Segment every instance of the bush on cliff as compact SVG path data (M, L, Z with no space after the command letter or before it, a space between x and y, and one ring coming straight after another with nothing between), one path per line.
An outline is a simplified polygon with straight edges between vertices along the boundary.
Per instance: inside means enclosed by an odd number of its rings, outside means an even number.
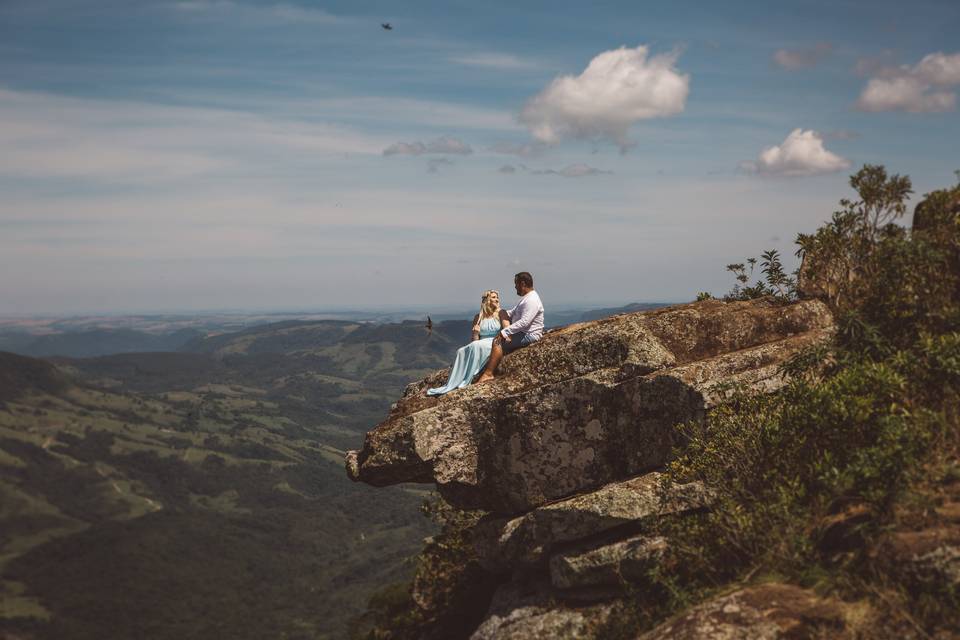
M717 492L716 508L699 519L662 523L662 532L671 539L671 557L648 575L610 634L626 637L726 584L758 575L774 575L848 598L879 601L884 620L871 620L871 633L890 632L903 625L928 632L960 626L960 594L948 584L927 583L919 588L872 552L886 531L923 518L943 481L958 475L960 450L960 218L960 186L930 194L919 208L924 222L911 231L893 222L904 213L911 187L909 177L888 176L884 168L868 165L850 179L859 199L841 201L842 210L814 234L797 238L802 258L800 289L813 289L831 305L838 319L838 332L831 346L800 355L788 368L794 380L776 396L734 395L729 403L713 411L705 423L681 426L690 442L669 469L674 480L702 479ZM779 291L768 282L750 286L744 265L730 265L738 281L729 298L752 297L759 292L791 296L792 281L782 282ZM776 256L765 253L766 271Z

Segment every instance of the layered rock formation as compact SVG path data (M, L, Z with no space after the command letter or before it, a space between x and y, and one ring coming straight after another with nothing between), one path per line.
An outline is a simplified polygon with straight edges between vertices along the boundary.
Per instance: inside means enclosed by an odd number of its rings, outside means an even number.
M368 434L362 450L348 453L347 466L349 477L378 486L407 482L435 483L443 497L454 506L508 514L528 511L543 504L658 468L669 460L679 440L676 425L702 418L734 384L769 393L785 383L778 368L800 349L825 339L832 329L832 318L825 304L813 300L785 306L766 300L728 303L710 300L653 311L627 314L549 332L538 344L505 357L498 379L435 398L424 395L427 388L442 384L447 374L443 370L409 387L384 421Z
M666 552L669 542L655 533L658 519L702 512L710 507L711 495L700 483L671 484L660 470L682 444L678 424L700 420L735 387L768 393L786 384L780 366L798 351L827 339L833 330L832 316L823 303L813 300L782 306L768 300L728 303L712 300L651 311L627 314L550 331L538 344L505 357L498 379L435 398L424 395L427 388L443 384L447 370L410 385L384 421L368 434L362 450L348 453L347 470L351 478L378 486L406 482L435 483L443 497L455 507L489 512L467 532L474 552L465 571L470 574L471 594L487 612L471 636L477 640L593 637L610 615L629 580L635 584ZM718 605L721 614L739 606L752 628L780 637L775 630L793 629L790 616L822 616L824 624L833 624L832 614L811 595L785 590L735 593ZM695 621L672 627L671 634L702 627L716 612L707 606ZM766 598L784 602L781 609L749 609ZM449 637L451 630L438 627L424 637ZM420 605L428 619L440 618Z

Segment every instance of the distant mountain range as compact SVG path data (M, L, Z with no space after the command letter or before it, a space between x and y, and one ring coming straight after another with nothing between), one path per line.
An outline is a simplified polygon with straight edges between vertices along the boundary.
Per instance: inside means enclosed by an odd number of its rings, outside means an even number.
M212 348L205 339L221 336L247 335L265 327L273 327L272 331L286 325L329 323L331 327L341 322L351 326L356 324L380 326L424 323L420 321L392 322L392 314L367 314L353 319L324 317L334 314L312 314L323 317L309 318L309 314L236 314L189 316L84 317L46 320L23 319L19 321L8 319L0 324L0 350L36 357L58 356L76 358L84 358L123 353L188 351L208 351ZM562 309L549 311L546 319L548 328L622 313L659 307L667 303L633 303L622 307L599 309ZM437 324L467 323L474 312L466 310L460 314L440 313L432 317Z
M0 349L36 357L58 356L79 357L90 357L107 354L152 351L176 351L192 340L203 335L200 331L193 329L182 329L169 333L155 334L129 329L93 329L35 336L21 333L0 335Z

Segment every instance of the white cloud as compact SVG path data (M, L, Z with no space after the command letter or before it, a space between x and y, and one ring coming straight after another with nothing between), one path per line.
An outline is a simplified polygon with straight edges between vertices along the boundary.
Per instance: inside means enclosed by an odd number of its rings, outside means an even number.
M539 68L539 64L533 61L521 58L510 54L487 52L450 57L451 61L463 65L487 68L506 71L515 71L530 70Z
M814 47L789 50L787 49L781 49L776 51L773 58L775 63L785 69L794 70L809 68L815 66L829 54L832 48L829 43L818 43Z
M443 136L430 142L426 143L417 141L409 143L405 142L397 142L384 149L382 153L384 156L399 155L447 154L460 155L468 155L473 153L472 148L466 143L456 138Z
M960 53L948 54L938 52L926 55L920 62L913 66L885 67L878 70L875 75L869 79L857 102L857 107L862 110L871 112L894 111L903 111L915 113L951 111L956 107L956 95L950 88L960 84Z
M851 165L849 161L825 149L822 136L813 130L803 130L798 128L792 131L781 145L774 145L763 150L755 162L742 163L741 167L748 171L762 175L792 177L808 176L845 170Z
M623 47L598 54L579 76L566 75L556 78L540 93L528 101L520 115L520 120L537 140L551 145L565 138L609 139L625 150L629 145L628 132L631 125L639 120L674 115L683 111L689 90L689 74L681 74L674 68L679 53L673 52L649 57L646 45L632 49Z
M502 165L498 170L499 173L510 174L514 174L518 170L514 166L510 165Z

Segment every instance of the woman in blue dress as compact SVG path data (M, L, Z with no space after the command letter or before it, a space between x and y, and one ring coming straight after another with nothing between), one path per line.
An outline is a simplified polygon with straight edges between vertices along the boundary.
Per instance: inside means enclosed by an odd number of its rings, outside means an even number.
M499 292L489 289L482 296L480 313L473 318L472 341L458 350L455 360L451 368L446 386L428 389L427 395L442 395L456 389L468 386L485 365L491 353L493 340L502 327L509 326L509 320L501 320Z

